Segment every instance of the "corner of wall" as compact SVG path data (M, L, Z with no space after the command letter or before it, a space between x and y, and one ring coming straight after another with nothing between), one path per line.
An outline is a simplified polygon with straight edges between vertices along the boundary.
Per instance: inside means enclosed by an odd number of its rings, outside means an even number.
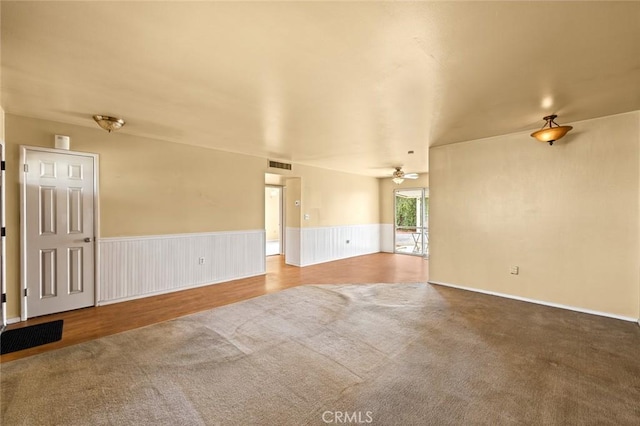
M429 151L432 180L430 226L430 242L433 255L430 262L430 278L435 281L631 318L640 318L640 147L640 111L592 119L572 123L581 130L552 148L531 142L527 133L517 133L438 147ZM510 266L519 266L519 274L510 274Z

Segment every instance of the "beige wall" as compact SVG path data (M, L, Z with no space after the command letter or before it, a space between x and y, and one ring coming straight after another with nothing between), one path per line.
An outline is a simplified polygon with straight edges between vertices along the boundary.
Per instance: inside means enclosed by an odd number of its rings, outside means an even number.
M294 164L292 176L265 173L265 183L285 186L286 227L316 227L373 224L379 223L379 184L376 178ZM296 200L301 202L299 206L294 205ZM309 219L304 219L305 214L309 214Z
M301 213L300 205L296 205L296 201L301 201L302 197L301 190L302 187L301 178L293 177L295 178L288 178L285 182L285 219L286 227L299 228L301 224Z
M283 186L285 185L287 176L271 173L265 173L265 184L270 185Z
M626 114L574 123L574 131L552 147L534 140L526 133L516 134L434 148L430 149L430 280L491 291L634 318L639 318L640 278L639 260L640 256L640 181L640 112ZM520 266L520 275L510 275L511 265Z
M318 227L369 224L379 223L379 211L378 182L376 178L304 166L295 166L295 173L302 176L301 227ZM309 214L309 220L304 219L305 214Z
M100 154L100 203L101 237L130 236L259 229L264 229L264 181L265 161L259 158L136 137L120 133L109 134L99 128L93 129L6 114L7 155L8 301L8 317L19 317L19 188L18 177L19 145L53 147L54 134L70 135L72 150L96 153Z
M100 155L100 201L101 237L136 236L238 230L265 229L265 207L264 188L267 168L265 159L116 133L110 134L98 128L88 128L6 114L7 149L8 318L19 317L19 145L53 147L55 133L71 136L71 150L96 153ZM331 226L378 223L378 179L295 165L296 177L278 177L277 181L286 185L287 227ZM302 212L310 214L310 220L302 220ZM294 200L301 200L301 206L294 206Z
M429 188L429 175L425 173L419 175L418 179L412 180L407 179L399 185L395 184L390 178L379 178L379 201L380 223L387 224L394 224L394 190L397 189L422 188Z
M52 147L54 134L63 134L71 136L71 150L99 153L100 157L100 181L101 237L148 235L236 230L263 229L265 219L255 211L263 211L264 161L258 158L115 133L110 134L101 130L15 116L8 114L7 122L8 157L14 166L18 160L18 144ZM18 175L9 171L9 181L17 182ZM13 191L15 202L17 194Z
M293 171L295 177L283 177L277 181L284 183L285 189L286 226L295 228L306 227L321 227L368 224L379 223L379 192L378 183L376 178L362 176L296 164ZM268 182L277 182L272 178L268 178ZM309 214L309 219L304 219L305 214ZM300 201L299 205L295 206L295 201Z

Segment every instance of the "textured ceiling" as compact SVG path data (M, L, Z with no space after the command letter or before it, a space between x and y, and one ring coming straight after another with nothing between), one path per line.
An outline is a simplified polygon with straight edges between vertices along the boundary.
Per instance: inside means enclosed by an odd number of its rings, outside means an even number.
M557 112L559 124L640 109L640 2L326 2L243 3L219 2L18 2L1 1L2 105L5 112L92 127L91 114L109 114L126 118L127 124L121 132L369 175L389 176L394 165L404 165L407 172L427 172L428 147L508 133L538 130L546 113Z

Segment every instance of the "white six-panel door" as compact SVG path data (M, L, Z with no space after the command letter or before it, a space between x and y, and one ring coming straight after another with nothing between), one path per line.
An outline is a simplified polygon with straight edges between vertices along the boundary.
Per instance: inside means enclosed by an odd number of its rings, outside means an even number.
M26 300L27 318L95 305L94 262L94 185L95 156L87 154L45 151L24 149L25 164L23 186L23 211L24 258L23 271L27 289Z

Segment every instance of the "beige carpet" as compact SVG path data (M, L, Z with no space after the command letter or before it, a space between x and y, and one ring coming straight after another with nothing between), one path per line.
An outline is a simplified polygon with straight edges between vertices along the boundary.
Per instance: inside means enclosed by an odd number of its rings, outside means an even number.
M299 287L148 327L0 365L2 425L313 425L354 423L382 425L511 424L593 424L640 425L640 328L636 324L424 284L374 284L370 285L324 285Z

